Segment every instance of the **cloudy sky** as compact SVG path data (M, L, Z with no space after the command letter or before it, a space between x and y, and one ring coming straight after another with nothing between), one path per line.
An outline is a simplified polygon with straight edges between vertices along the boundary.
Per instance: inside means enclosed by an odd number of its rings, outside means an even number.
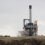
M23 29L23 19L28 18L29 18L29 5L32 5L32 19L33 21L37 20L38 22L38 35L45 35L45 0L0 0L0 35L4 35L17 36L18 35L18 31L22 31Z

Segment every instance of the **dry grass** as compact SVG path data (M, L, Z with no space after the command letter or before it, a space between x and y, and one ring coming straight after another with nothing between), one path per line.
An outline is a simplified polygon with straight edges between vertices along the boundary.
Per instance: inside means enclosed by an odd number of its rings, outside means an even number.
M38 36L36 37L0 37L0 40L9 41L13 40L17 40L28 39L36 39L41 40L45 40L45 36Z
M2 43L1 42L3 42L4 43L3 45L45 45L45 36L37 36L37 37L0 37L0 44L2 45ZM4 42L5 42L5 43Z

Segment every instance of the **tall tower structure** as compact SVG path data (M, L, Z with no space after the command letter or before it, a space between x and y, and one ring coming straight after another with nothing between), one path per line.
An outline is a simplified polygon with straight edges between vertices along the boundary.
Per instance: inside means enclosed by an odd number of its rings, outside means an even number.
M23 22L23 26L24 24L23 29L25 30L21 32L21 36L37 36L37 22L36 20L33 24L32 19L32 5L29 5L29 19L24 19ZM26 23L26 20L28 20L28 23Z
M24 30L25 30L25 32L27 32L27 34L25 36L36 36L37 35L37 21L35 21L34 23L32 22L32 6L31 5L29 5L29 19L24 19L23 22L24 23ZM28 20L28 23L26 23L26 20ZM26 24L25 24L26 23ZM28 32L27 31L28 31ZM24 35L24 34L23 34Z
M32 23L32 13L31 15L32 11L32 7L33 6L29 5L29 22Z

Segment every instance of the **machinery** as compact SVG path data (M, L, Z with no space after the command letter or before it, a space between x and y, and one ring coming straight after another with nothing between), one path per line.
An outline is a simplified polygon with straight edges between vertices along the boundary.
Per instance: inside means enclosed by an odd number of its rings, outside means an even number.
M32 11L31 13L32 9L32 7L33 6L29 5L29 19L25 19L23 20L24 28L23 26L24 31L21 32L21 35L24 36L37 36L37 22L36 20L33 24L32 19L32 13L31 15ZM28 23L25 22L28 20Z

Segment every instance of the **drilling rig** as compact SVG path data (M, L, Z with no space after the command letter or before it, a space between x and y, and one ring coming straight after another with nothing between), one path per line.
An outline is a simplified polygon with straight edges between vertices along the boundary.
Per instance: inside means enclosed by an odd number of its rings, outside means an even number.
M36 20L33 24L32 19L32 5L29 5L29 19L24 19L23 22L23 27L24 31L21 32L21 36L37 36L37 29L38 31L37 26L37 22ZM28 23L25 22L28 21Z

